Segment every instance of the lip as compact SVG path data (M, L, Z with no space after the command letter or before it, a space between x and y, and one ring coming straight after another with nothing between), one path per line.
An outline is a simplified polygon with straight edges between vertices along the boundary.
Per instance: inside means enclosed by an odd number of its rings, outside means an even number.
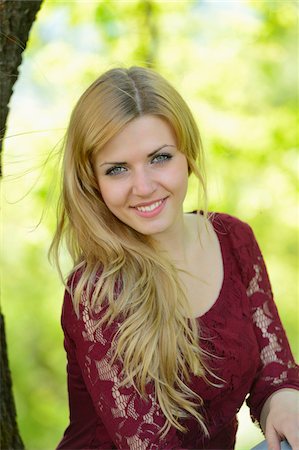
M140 204L134 206L133 208L136 214L141 217L146 218L152 218L158 215L164 208L168 197L149 202L140 203ZM145 207L153 204L157 202L161 202L156 208L150 211L141 211L136 208L144 206Z

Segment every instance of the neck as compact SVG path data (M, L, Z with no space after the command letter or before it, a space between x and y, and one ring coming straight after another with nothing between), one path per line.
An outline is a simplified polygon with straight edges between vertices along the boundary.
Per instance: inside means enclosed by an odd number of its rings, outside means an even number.
M178 219L174 227L166 233L162 235L155 235L154 239L158 242L159 245L163 252L166 252L168 256L171 260L176 266L186 266L188 262L189 256L191 250L194 245L195 239L194 230L189 219L183 213Z

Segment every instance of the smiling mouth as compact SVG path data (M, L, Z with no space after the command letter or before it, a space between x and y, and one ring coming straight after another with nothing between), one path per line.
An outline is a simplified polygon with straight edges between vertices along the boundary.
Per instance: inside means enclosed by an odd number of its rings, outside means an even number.
M143 206L138 206L134 207L139 211L144 212L150 212L154 210L159 207L162 203L164 199L161 199L149 205Z
M154 210L159 210L163 204L164 204L168 197L166 197L152 202L148 202L140 203L134 206L132 206L130 207L141 213L148 214L149 214L156 211Z

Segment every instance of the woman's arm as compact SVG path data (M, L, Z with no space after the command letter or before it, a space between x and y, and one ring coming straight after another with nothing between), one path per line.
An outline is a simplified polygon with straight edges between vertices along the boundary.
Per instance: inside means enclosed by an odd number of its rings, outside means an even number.
M262 255L251 228L234 218L232 226L232 231L236 255L249 302L254 331L259 349L260 357L259 368L253 381L247 401L253 420L260 423L261 427L266 434L267 439L274 449L278 449L278 435L289 440L297 450L295 434L299 432L298 419L299 370L294 360L284 328L282 324L275 304L267 271Z
M298 408L299 396L299 371L293 357L285 331L282 324L275 304L267 271L261 252L251 230L251 245L249 250L251 263L251 270L249 265L247 271L247 294L249 298L252 312L253 325L260 350L260 369L253 384L248 401L253 418L258 420L265 434L269 447L273 450L280 450L279 442L284 438L288 440L293 449L299 450L298 442L299 436L299 412Z
M273 450L280 450L280 441L283 439L287 439L293 450L299 450L299 391L293 389L285 388L277 391L268 398L263 406L260 418L260 424L268 443L269 448Z

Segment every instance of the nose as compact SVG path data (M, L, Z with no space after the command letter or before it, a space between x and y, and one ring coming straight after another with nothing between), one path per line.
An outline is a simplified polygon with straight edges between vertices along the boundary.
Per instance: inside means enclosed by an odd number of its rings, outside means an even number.
M132 192L135 195L144 197L149 196L155 191L156 187L156 183L153 179L151 175L145 168L141 168L141 169L135 171L133 179Z

